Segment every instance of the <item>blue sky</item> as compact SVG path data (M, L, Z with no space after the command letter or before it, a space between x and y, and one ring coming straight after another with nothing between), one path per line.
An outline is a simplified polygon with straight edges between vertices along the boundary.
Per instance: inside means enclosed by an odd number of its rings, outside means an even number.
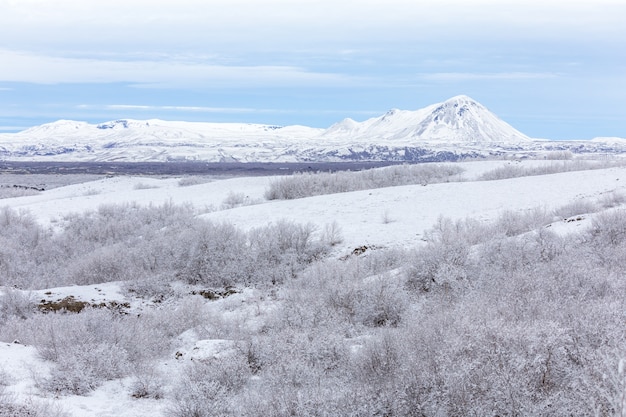
M469 95L519 130L532 137L559 139L582 139L604 136L626 136L626 0L551 1L367 0L356 1L334 0L122 0L0 0L0 131L12 131L60 119L100 122L121 118L308 125L323 128L346 117L361 121L394 108L413 110L462 94Z

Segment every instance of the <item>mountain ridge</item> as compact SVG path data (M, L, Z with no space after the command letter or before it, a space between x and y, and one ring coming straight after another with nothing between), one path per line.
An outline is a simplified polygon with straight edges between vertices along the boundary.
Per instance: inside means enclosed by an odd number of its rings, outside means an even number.
M568 149L571 145L560 145L532 139L520 132L488 110L485 106L465 95L460 95L415 111L392 109L381 115L360 122L347 118L324 129L297 125L281 126L251 123L225 123L122 119L94 124L78 121L62 120L33 127L17 133L0 134L0 159L72 161L143 161L274 162L389 161L408 161L412 162L454 160L471 157L489 156L518 151L532 152L543 149ZM577 152L602 148L603 152L626 147L626 142L614 141L596 141L577 146Z

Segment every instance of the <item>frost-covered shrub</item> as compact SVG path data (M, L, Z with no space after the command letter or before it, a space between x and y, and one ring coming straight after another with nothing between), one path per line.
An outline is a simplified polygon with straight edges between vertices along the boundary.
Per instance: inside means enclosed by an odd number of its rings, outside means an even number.
M587 247L588 251L587 257L602 266L620 274L626 267L626 210L622 209L610 209L605 211L595 214L589 227L582 238L588 243Z
M293 278L298 271L324 253L326 249L324 245L313 239L315 228L310 224L303 225L285 221L279 221L264 227L254 229L249 232L250 251L255 269L254 276L254 281L274 284L281 283L288 279Z
M617 165L604 161L605 162L577 160L566 160L561 162L553 162L546 164L531 166L525 166L509 163L505 165L484 173L479 178L479 180L489 181L494 180L498 180L521 177L527 176L544 175L566 172L587 170L608 168Z
M154 298L167 292L168 282L181 278L189 283L221 287L262 283L280 283L326 252L328 247L340 238L337 228L331 229L323 242L312 226L282 221L245 233L229 224L216 224L195 218L193 207L168 204L144 207L135 204L111 205L102 206L96 211L67 216L54 234L41 228L29 215L6 209L0 213L0 223L4 225L0 230L0 285L14 285L24 288L43 288L56 286L83 285L115 281L129 282L127 288Z
M521 177L527 175L527 170L521 166L517 164L513 164L509 162L507 164L484 173L478 178L479 180L486 181L500 180L505 179Z
M189 240L191 245L185 255L187 259L180 276L192 284L203 284L218 287L234 286L238 283L247 282L250 274L247 258L249 259L246 238L243 233L230 224L214 224L206 222L197 230L192 232L193 238Z
M101 205L97 210L80 214L75 214L66 216L62 225L66 245L75 247L76 243L80 243L86 252L94 247L117 243L140 236L151 235L162 228L193 224L194 220L194 214L193 207L186 205L177 205L169 202L158 206L141 206L136 203Z
M37 224L33 216L26 212L19 212L7 207L0 208L0 285L14 285L20 287L28 287L34 279L33 272L37 273L38 269L43 268L47 259L48 243L51 237L50 233Z
M357 326L377 327L396 326L403 320L403 316L409 304L409 296L404 288L401 275L377 272L385 262L378 260L373 262L355 257L344 260L330 260L316 263L301 273L297 280L289 283L285 292L284 320L294 327L301 328L327 326L338 328L346 324Z
M626 196L622 193L615 191L604 195L600 201L600 205L605 208L611 208L619 206L626 202Z
M548 212L545 208L538 207L526 211L522 213L517 213L507 210L503 211L498 217L494 225L496 233L501 233L507 236L513 236L536 229L536 228L544 226L552 222L554 218L552 214Z
M24 400L19 400L10 395L5 395L0 392L0 417L69 417L69 414L65 412L62 408L44 401L36 401L32 399Z
M448 289L462 285L468 276L469 258L470 248L465 242L459 241L450 242L446 241L440 241L431 243L416 252L406 271L406 283L409 288L421 292L428 292L440 288Z
M626 210L617 209L604 211L595 215L592 220L592 224L589 230L589 234L591 238L596 245L617 246L626 240Z
M9 287L0 289L0 320L4 321L11 317L16 317L22 319L29 317L35 310L35 303L30 294L22 291L13 289Z
M554 215L560 217L558 218L566 219L573 216L590 213L597 211L597 205L592 201L587 200L583 199L578 199L560 207L554 210L553 211Z
M153 189L159 188L159 186L155 184L150 184L142 182L138 182L140 183L136 183L133 187L134 190L138 190Z
M387 275L380 275L366 280L362 289L361 289L363 296L357 306L357 319L365 325L371 327L398 326L404 318L404 314L409 304L408 296L403 286L398 277Z
M135 265L131 260L128 246L121 244L117 244L101 247L75 260L68 268L66 282L78 285L86 285L117 281L122 281L132 279Z
M244 358L233 355L219 360L211 360L207 362L197 361L192 362L188 365L185 373L174 389L174 401L167 411L167 415L171 417L206 417L234 415L232 397L240 391L247 383L251 374Z
M184 187L196 185L206 183L211 181L211 179L209 178L197 176L188 176L190 177L185 177L178 180L178 184L180 187Z
M148 363L140 363L138 364L132 364L133 370L133 381L131 387L131 396L134 398L141 398L162 399L165 395L165 387L167 379L159 369Z
M83 395L98 387L103 381L124 377L131 373L132 365L156 358L168 351L172 337L164 331L170 320L165 317L177 315L168 313L155 320L150 320L151 314L136 316L123 316L116 312L105 309L85 309L79 313L36 314L25 320L10 323L11 328L4 329L4 333L19 339L23 343L35 346L40 356L54 364L49 375L40 375L37 382L39 386L47 391L63 394L76 394ZM176 334L180 333L180 328L176 328Z
M172 263L172 256L167 256L171 250L165 250L163 239L168 239L170 231L192 227L195 221L191 207L165 204L161 206L141 207L134 205L104 206L97 211L67 216L58 226L59 230L54 233L41 227L27 214L5 209L0 217L4 227L0 227L0 285L13 285L23 288L38 288L131 279L146 273L160 272L156 269L167 269Z
M66 394L85 395L97 388L102 382L126 376L130 369L130 363L126 352L122 347L109 343L94 343L64 346L63 353L56 358L55 363L50 375L44 378L39 384L42 389L57 394Z
M247 363L254 366L255 373L238 398L239 406L235 414L245 416L268 415L348 415L337 408L348 380L346 372L350 357L349 341L340 332L332 331L332 327L295 328L291 326L282 326L269 328L249 341Z
M11 198L36 195L40 193L40 191L36 189L30 187L10 186L0 186L0 199Z
M336 286L327 289L318 296L324 297L325 308L333 310L348 323L364 325L370 327L396 326L401 322L408 303L408 296L403 287L396 277L384 276L376 276L365 279L350 281L345 280L336 282Z
M330 247L335 246L343 242L342 229L336 221L331 222L333 223L327 223L324 228L320 237L320 241L324 244Z
M236 193L231 190L222 203L221 208L222 210L231 209L237 207L255 204L259 203L248 196L241 192Z
M184 238L189 242L189 250L182 256L183 264L180 276L190 283L222 287L241 285L270 284L279 284L292 277L307 264L323 254L327 247L313 239L314 228L309 225L301 225L285 221L279 221L267 226L254 229L246 234L229 224L217 224L207 223Z
M572 160L574 155L571 151L567 150L562 150L560 151L552 151L545 154L544 158L548 160Z
M267 200L280 199L295 199L318 195L337 193L369 189L414 184L425 184L458 180L458 175L462 172L462 168L454 165L426 164L418 164L414 165L398 165L355 172L343 171L332 173L321 172L313 173L297 173L288 177L283 177L272 182L264 194Z

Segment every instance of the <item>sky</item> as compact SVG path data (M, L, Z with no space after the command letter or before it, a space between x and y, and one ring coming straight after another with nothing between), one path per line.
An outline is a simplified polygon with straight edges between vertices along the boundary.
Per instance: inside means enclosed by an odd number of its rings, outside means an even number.
M472 97L508 123L530 137L554 139L588 139L601 136L626 137L626 0L563 1L457 0L193 0L0 0L0 132L18 131L39 124L65 119L96 123L123 118L223 122L242 122L288 125L296 124L325 128L347 117L360 121L380 115L393 108L416 110L461 94Z

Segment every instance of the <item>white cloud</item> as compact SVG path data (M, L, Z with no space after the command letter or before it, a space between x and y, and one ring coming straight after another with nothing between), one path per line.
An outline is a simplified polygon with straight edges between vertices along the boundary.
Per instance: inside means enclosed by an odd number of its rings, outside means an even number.
M178 49L238 49L248 51L274 47L278 50L316 45L335 45L342 49L350 49L356 43L387 42L391 40L402 42L432 42L438 39L481 39L501 41L507 39L543 39L550 35L586 40L611 35L616 41L626 30L622 20L626 10L626 3L622 0L567 1L563 0L540 1L532 0L439 0L435 2L408 0L362 0L358 2L329 0L132 0L25 0L3 1L0 17L0 39L11 39L11 46L19 49L80 47L85 51L91 48L139 50Z
M126 104L114 104L100 105L82 104L75 107L85 110L101 110L144 111L149 112L170 111L186 113L204 113L227 114L254 114L258 113L273 114L301 114L305 113L318 114L339 114L343 115L347 114L376 115L380 114L382 110L362 110L330 109L288 109L266 108L238 107L219 107L197 106L165 105L148 105Z
M453 72L442 72L440 73L422 74L418 77L425 80L438 81L460 81L483 80L513 80L536 79L545 79L558 77L558 75L554 73L528 72L510 72L488 73Z
M123 110L156 111L174 111L187 112L210 113L280 113L293 112L288 110L264 109L237 107L217 107L195 106L176 106L166 105L162 106L146 105L112 104L104 106L105 109L110 110Z
M0 81L11 82L23 82L47 84L66 83L113 83L118 82L134 84L138 87L192 87L215 86L223 87L282 86L313 86L318 85L331 86L352 83L357 81L338 74L315 72L293 66L271 66L267 65L247 66L238 66L218 65L171 60L165 61L147 60L121 61L98 59L86 59L57 57L5 50L0 50Z

